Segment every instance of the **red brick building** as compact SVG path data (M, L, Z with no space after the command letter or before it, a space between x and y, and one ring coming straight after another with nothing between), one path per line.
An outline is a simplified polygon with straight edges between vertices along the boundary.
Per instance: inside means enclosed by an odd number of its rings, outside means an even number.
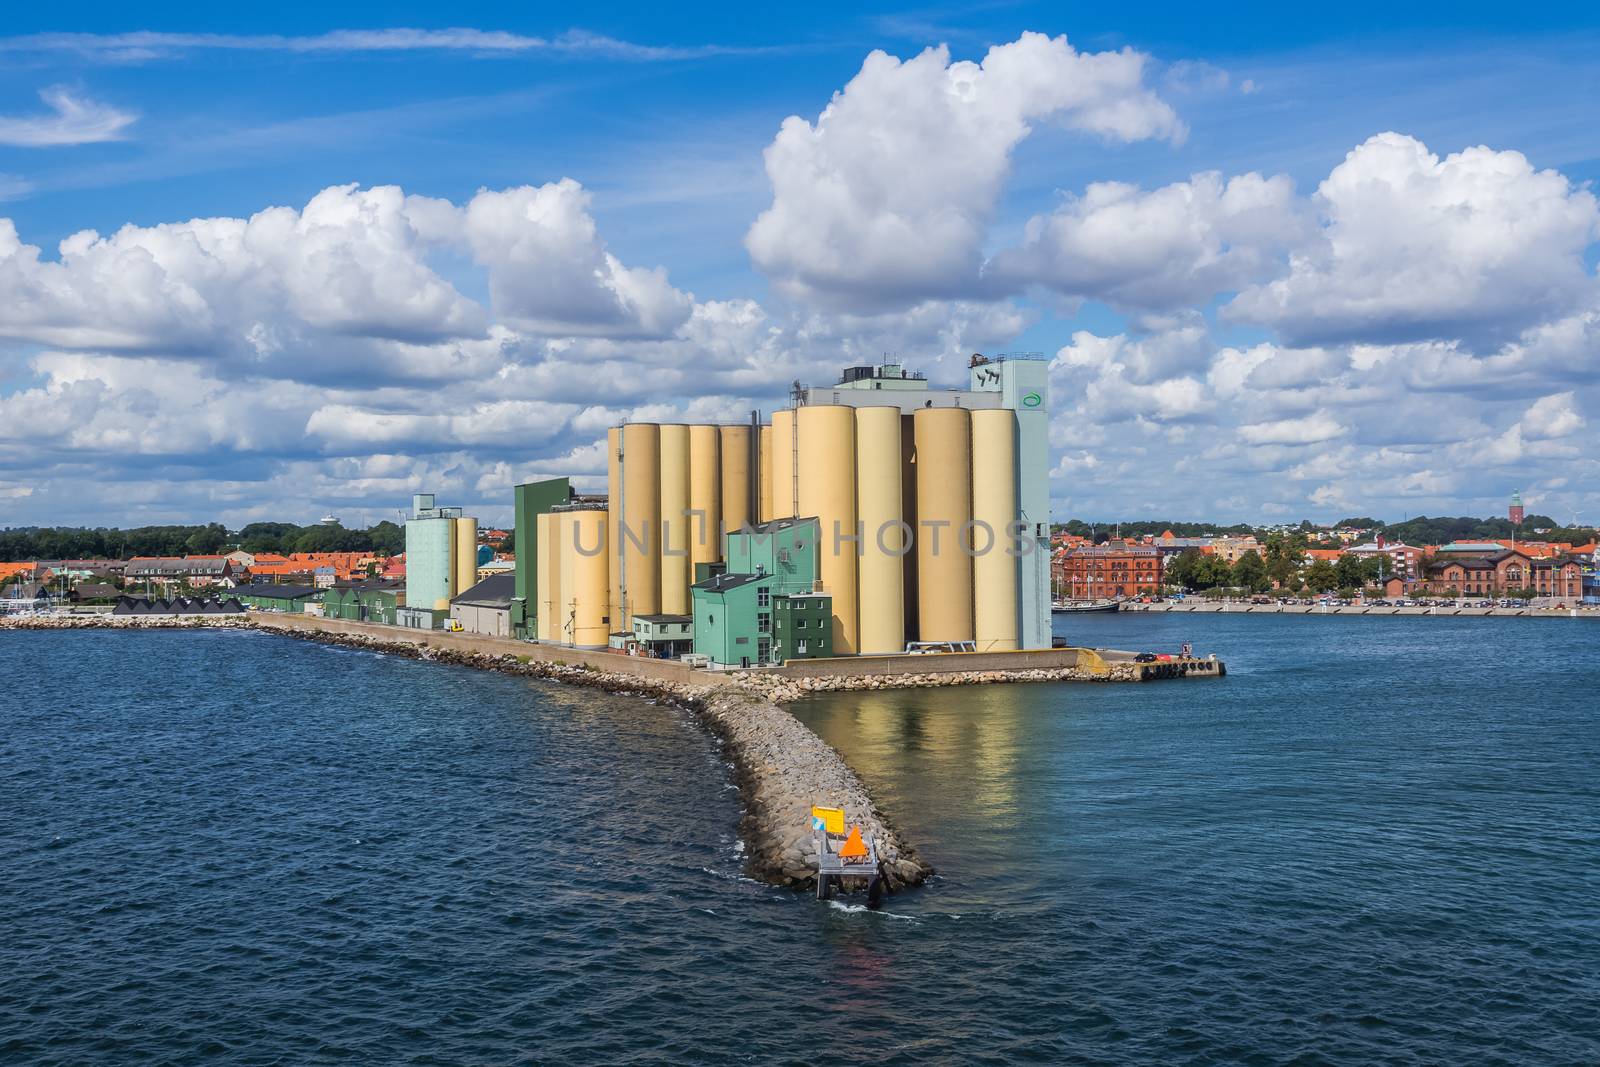
M1148 547L1103 545L1074 548L1058 555L1054 562L1054 583L1056 596L1068 599L1127 598L1160 593L1162 585L1162 555L1157 549Z
M1516 549L1483 555L1441 555L1428 564L1423 585L1431 593L1466 597L1519 595L1525 590L1534 590L1537 596L1576 602L1582 599L1582 568L1579 561L1570 557L1552 558L1533 557Z

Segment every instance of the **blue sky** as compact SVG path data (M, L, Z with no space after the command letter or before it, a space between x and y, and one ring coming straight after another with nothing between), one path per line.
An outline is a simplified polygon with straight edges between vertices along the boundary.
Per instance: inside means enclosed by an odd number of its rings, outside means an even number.
M299 213L324 189L398 186L411 198L474 204L479 191L582 185L559 209L595 235L570 267L610 256L637 314L578 323L532 291L562 265L531 260L498 239L403 227L420 248L407 253L455 292L435 305L455 324L361 327L396 312L386 303L305 311L307 296L257 295L249 322L196 280L216 271L193 263L159 262L164 282L120 293L128 262L68 282L0 271L16 307L44 309L0 324L0 524L386 516L413 484L498 514L513 482L534 474L594 471L596 426L631 418L766 407L798 373L891 348L913 364L953 378L962 350L1037 350L1055 356L1059 515L1230 519L1497 510L1511 487L1535 506L1600 520L1589 453L1579 443L1593 394L1596 257L1588 185L1600 176L1600 24L1583 6L1350 5L1286 19L1282 5L952 5L949 8L515 8L443 16L421 5L274 8L76 6L69 21L42 9L9 17L0 49L0 212L47 264L71 234L245 218L284 206ZM970 152L987 167L950 205L972 225L938 272L888 256L864 282L825 247L797 252L822 201L763 164L790 115L822 129L820 113L879 49L903 61L945 44L946 60L979 62L1025 34L1065 35L1075 56L1131 50L1139 58L1135 125L1102 128L1116 103L1016 105L1025 132L1004 146L970 147L951 139L911 143L934 159ZM1146 192L1179 185L1193 216L1137 265L1092 248L1123 216L1087 216L1096 182ZM1373 148L1352 164L1342 229L1317 188L1360 146L1387 130L1446 162L1401 181ZM892 85L860 86L860 129L817 139L812 163L870 150L872 131L916 127ZM1271 221L1217 223L1191 176L1217 171L1221 182L1252 174L1286 183L1269 194ZM1392 198L1365 200L1357 171L1413 188L1434 181L1414 239L1363 223L1382 210L1413 217ZM461 372L446 387L386 345L496 338L493 353L458 355ZM1470 234L1502 226L1511 242L1533 211L1549 256L1476 249ZM292 334L294 357L279 363L218 354ZM1029 243L1054 212L1072 215L1062 248ZM1133 276L1197 254L1183 282ZM1450 197L1466 197L1475 218L1460 234L1449 227ZM1155 225L1163 205L1136 201L1131 225ZM1508 188L1484 189L1516 156L1526 164ZM1452 168L1448 157L1481 144L1496 155ZM1439 250L1483 259L1441 273ZM881 221L850 214L832 220L844 232ZM499 437L463 435L460 426L488 420ZM1392 267L1388 286L1342 291ZM912 228L941 214L936 192Z

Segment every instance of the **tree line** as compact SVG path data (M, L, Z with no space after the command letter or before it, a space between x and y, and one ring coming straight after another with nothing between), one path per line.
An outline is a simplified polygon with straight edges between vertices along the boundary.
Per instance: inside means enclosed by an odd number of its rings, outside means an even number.
M1303 534L1273 534L1268 536L1261 552L1247 550L1231 566L1224 558L1189 548L1168 560L1164 574L1166 584L1190 590L1239 589L1262 594L1274 587L1290 592L1309 591L1315 593L1363 589L1391 576L1391 564L1387 557L1343 555L1335 562L1317 560L1304 567L1306 540Z
M136 556L212 555L240 548L251 553L332 552L370 552L377 555L395 555L404 551L404 528L387 520L365 529L347 529L340 525L299 526L287 523L256 522L232 532L221 524L149 526L129 529L60 527L8 528L0 531L0 562L16 562L40 559L127 559Z

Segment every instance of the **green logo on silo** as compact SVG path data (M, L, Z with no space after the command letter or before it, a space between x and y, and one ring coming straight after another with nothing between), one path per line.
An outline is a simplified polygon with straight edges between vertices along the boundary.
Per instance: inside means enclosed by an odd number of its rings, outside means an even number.
M1022 397L1022 402L1025 407L1036 408L1042 404L1042 398L1039 393L1030 391Z

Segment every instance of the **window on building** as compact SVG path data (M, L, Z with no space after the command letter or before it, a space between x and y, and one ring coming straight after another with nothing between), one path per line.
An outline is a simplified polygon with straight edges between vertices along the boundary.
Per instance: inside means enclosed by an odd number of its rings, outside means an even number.
M803 639L799 639L796 646L798 654L806 654L808 650L807 640Z
M771 628L771 615L768 613L758 613L757 622L758 632L765 633L770 632Z
M770 590L766 588L762 588L757 590L757 607L766 607L770 605Z
M802 617L797 619L795 624L797 628L806 628L807 624L807 620Z

